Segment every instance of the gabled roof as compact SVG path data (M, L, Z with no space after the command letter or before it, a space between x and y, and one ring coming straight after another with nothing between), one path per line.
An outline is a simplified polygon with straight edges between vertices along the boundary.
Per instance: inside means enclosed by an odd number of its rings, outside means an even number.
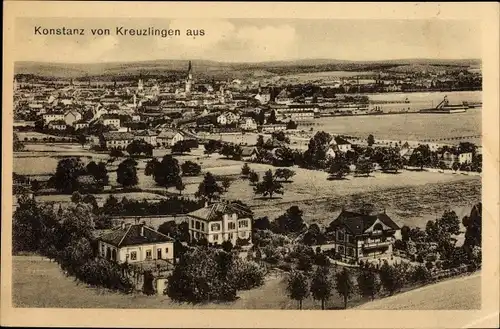
M57 120L49 122L49 125L66 125L66 122L62 120Z
M330 225L330 227L340 226L345 225L349 231L350 231L355 235L361 235L376 222L377 219L389 227L393 230L399 230L400 228L386 213L366 214L355 212L343 210L339 215Z
M218 202L199 209L187 214L188 216L208 221L217 221L222 220L223 215L236 213L240 219L242 217L248 217L252 216L250 210L236 203L226 202Z
M126 132L119 132L113 131L115 132L107 132L103 133L103 138L106 140L131 140L135 137L134 136L132 133Z
M99 240L106 242L117 247L122 247L136 245L156 243L167 242L173 241L173 239L168 236L161 233L143 224L132 224L126 225L123 229L121 226L114 229L110 232L99 237ZM141 230L143 227L143 233L141 236Z

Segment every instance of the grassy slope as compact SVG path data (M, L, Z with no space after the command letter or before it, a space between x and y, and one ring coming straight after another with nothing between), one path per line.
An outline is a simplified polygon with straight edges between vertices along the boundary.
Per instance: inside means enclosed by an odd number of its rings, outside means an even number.
M228 303L212 303L194 306L189 304L181 304L172 302L167 296L160 296L126 295L107 291L103 289L91 288L81 283L76 282L73 278L64 276L56 264L43 259L38 256L15 256L13 260L13 305L17 307L64 308L198 308L211 309L215 308L228 309L297 309L297 302L291 300L287 297L285 289L286 284L282 277L269 277L261 288L240 292L238 301ZM343 302L335 292L332 297L326 304L329 309L343 307ZM309 298L303 304L304 309L320 309L320 303ZM350 305L358 304L362 301L357 297L351 301Z

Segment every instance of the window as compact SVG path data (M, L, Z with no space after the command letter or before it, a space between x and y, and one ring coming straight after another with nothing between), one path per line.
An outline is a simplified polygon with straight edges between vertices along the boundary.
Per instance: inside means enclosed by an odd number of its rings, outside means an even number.
M228 239L231 240L232 240L234 236L233 237L233 233L228 233Z
M200 222L196 221L195 223L195 227L198 231L200 228Z
M214 234L213 236L213 240L216 241L220 240L219 239L218 234Z
M233 230L236 229L236 226L234 222L229 222L228 224L228 228L229 230Z
M132 260L137 260L137 252L133 251L132 253L131 251L130 258Z
M201 230L204 231L205 230L205 226L203 222L201 224Z
M244 221L239 221L239 228L243 228L248 227L248 221L246 220L242 220Z
M194 225L194 220L191 220L191 228L194 228L195 224Z
M157 259L162 259L162 250L163 249L159 248L157 250Z
M246 238L246 232L240 232L239 235L240 238Z
M220 231L220 225L221 224L215 223L211 225L211 231Z
M353 248L349 248L351 247L347 248L347 252L348 256L353 257L354 257L354 252Z
M339 246L338 248L338 252L341 254L345 254L344 253L345 250L343 246Z
M350 235L348 235L348 242L352 244L356 242L355 241L354 236Z
M344 233L340 231L338 231L337 234L337 240L340 241L344 241Z
M149 260L152 258L152 251L150 250L146 250L146 259Z

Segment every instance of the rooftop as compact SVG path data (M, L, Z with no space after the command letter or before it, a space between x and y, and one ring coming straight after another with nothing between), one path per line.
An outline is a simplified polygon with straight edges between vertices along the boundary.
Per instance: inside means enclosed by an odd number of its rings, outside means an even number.
M128 225L120 226L114 229L110 232L106 233L99 237L99 240L103 241L118 247L122 247L136 245L156 243L169 242L173 241L173 239L143 224L130 224Z

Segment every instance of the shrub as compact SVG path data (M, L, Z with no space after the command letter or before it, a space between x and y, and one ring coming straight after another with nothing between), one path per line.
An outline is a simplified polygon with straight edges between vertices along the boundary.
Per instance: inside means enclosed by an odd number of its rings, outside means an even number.
M234 262L230 271L230 275L236 284L236 289L241 290L246 290L254 288L260 286L264 283L264 271L256 262L248 261L237 258Z

